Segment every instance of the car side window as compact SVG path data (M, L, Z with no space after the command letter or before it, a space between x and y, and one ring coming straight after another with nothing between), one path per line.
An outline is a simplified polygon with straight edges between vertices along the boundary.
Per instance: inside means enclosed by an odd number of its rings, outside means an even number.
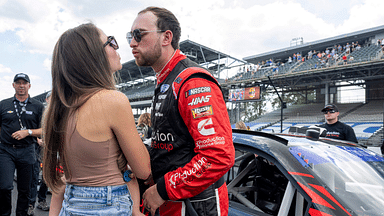
M306 215L308 214L307 210L308 202L296 189L294 185L290 183L283 173L285 170L281 171L276 165L276 161L268 160L266 157L253 153L241 151L236 151L236 161L234 166L228 174L227 180L230 203L231 207L236 208L240 211L258 215L296 215Z

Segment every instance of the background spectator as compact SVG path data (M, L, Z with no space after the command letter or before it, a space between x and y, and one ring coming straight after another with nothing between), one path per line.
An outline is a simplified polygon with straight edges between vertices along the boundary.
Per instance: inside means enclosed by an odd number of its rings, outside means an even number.
M15 90L15 95L0 102L0 125L1 129L0 140L0 204L0 215L11 215L12 204L11 200L15 168L17 172L17 184L18 194L16 210L16 215L26 215L29 207L30 188L32 179L33 167L36 161L36 147L37 139L41 134L41 121L44 105L38 101L30 97L28 93L31 86L29 76L23 73L15 74L13 82L13 86Z
M236 129L238 129L247 130L247 128L244 122L242 121L240 121L235 124Z

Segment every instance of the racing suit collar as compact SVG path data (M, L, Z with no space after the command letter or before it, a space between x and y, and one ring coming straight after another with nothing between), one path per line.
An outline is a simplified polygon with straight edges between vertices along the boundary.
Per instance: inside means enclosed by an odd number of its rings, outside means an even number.
M171 71L172 71L179 61L180 61L187 58L184 54L183 55L179 49L177 49L172 56L168 62L160 72L156 73L157 85L158 85L164 81Z

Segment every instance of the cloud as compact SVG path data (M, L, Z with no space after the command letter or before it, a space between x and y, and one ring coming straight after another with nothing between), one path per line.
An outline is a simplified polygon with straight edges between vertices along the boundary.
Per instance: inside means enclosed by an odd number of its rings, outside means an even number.
M291 38L302 37L307 41L316 40L331 34L327 32L333 32L334 26L325 22L325 21L304 9L300 4L292 2L283 3L281 2L274 2L264 5L256 5L246 8L239 7L211 8L203 8L199 10L200 17L190 11L183 11L187 14L194 14L182 18L180 22L182 26L182 38L187 38L207 46L239 58L264 52L289 46ZM324 29L328 29L328 31L321 31Z
M63 9L65 7L55 2L50 2L42 6L44 10L48 12L43 16L38 14L39 10L35 11L31 16L40 16L37 22L35 22L32 24L21 27L17 32L18 36L21 38L21 42L25 44L29 52L33 53L52 54L54 46L60 36L63 32L80 24L82 19L73 16L69 10Z
M44 60L43 65L46 70L51 71L51 68L52 60L48 58Z
M13 73L11 68L5 67L4 65L0 64L0 74L4 73L8 73L9 74Z
M349 19L344 22L340 27L341 32L348 32L361 30L378 26L383 25L384 15L381 10L384 8L384 1L371 0L367 0L362 4L358 4L351 7L350 11L350 15Z
M169 0L118 0L111 2L103 0L68 0L64 1L52 0L15 0L11 1L0 0L0 34L2 41L10 39L7 47L1 49L0 53L6 53L8 57L0 58L0 84L9 88L12 96L14 90L11 88L12 74L9 80L4 81L4 75L22 71L27 71L37 79L31 91L45 90L50 88L50 72L51 58L54 46L60 36L63 32L80 24L92 21L108 35L115 35L120 47L119 51L122 63L134 59L125 37L139 11L148 6L158 6L167 8L174 13L179 20L182 28L181 41L187 39L240 59L249 56L289 47L292 38L303 37L305 42L309 42L382 25L384 19L384 15L381 11L384 6L384 1L372 0L361 0L337 1L331 0L317 1L297 0L283 1L277 0L267 1L263 0L246 1L214 0L210 1L202 0L189 1ZM29 58L33 53L40 57L20 64L18 54L27 53ZM28 65L28 70L18 66L21 64ZM22 52L14 52L18 48ZM29 66L32 62L36 64Z
M4 67L4 66L0 64L0 86L2 87L0 93L0 100L7 98L14 94L14 91L12 87L13 77L14 79L14 74L10 68Z
M125 33L130 30L131 25L138 12L147 6L152 5L164 6L173 12L178 18L182 27L182 40L190 39L202 44L239 57L244 57L288 46L291 39L297 37L303 37L305 42L316 40L344 33L379 25L383 18L380 8L384 8L383 2L371 0L362 1L360 0L336 2L328 0L329 6L300 0L283 2L279 1L251 1L208 1L202 0L182 2L174 0L146 1L142 2L138 1L116 1L110 4L100 0L94 1L90 4L85 0L52 1L44 0L38 1L18 0L14 2L6 1L0 2L2 6L0 10L8 13L0 15L0 33L9 30L15 31L30 53L42 53L50 55L57 40L63 32L80 24L91 20L108 34L114 34L121 46L120 53L124 62L133 59L128 44L125 39ZM335 25L332 20L342 20L342 25ZM333 14L324 12L323 8L328 8ZM346 8L340 7L341 5L350 6Z

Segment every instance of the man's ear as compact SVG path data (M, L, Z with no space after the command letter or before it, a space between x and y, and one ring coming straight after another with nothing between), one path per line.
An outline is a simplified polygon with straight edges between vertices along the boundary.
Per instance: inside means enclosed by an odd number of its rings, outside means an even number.
M171 45L173 39L173 35L172 31L168 30L163 33L163 38L162 45L165 46Z

